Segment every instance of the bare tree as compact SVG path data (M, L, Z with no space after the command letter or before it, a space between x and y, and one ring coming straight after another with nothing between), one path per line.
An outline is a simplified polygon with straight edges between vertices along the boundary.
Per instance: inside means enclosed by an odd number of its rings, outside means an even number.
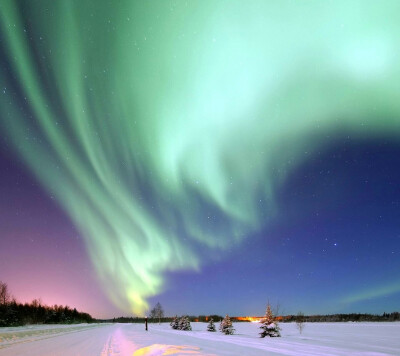
M305 326L304 321L305 323L305 318L303 313L299 311L296 317L296 325L301 335Z
M32 300L31 305L36 308L40 307L41 305L41 299L36 299L36 298Z
M284 312L285 311L281 310L281 305L278 300L275 306L273 306L271 305L272 310L273 314L276 317L274 318L278 318L281 314L282 316ZM266 304L269 304L269 300L268 303Z
M0 282L0 305L6 305L10 303L11 301L11 297L8 290L8 285L5 283L1 281Z
M164 312L162 307L160 303L158 302L155 306L150 312L150 317L151 319L155 319L157 318L159 319L159 323L161 322L161 318L165 317L164 316Z

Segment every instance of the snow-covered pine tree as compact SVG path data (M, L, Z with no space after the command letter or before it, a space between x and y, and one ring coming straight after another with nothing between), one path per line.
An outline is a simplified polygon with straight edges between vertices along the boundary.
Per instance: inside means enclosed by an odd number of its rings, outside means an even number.
M178 323L178 330L182 330L182 328L184 324L184 318L183 316L179 318Z
M276 322L269 303L268 302L265 317L260 328L263 331L260 333L260 337L263 338L266 336L275 337L280 337L280 329L277 322Z
M210 319L209 323L207 327L207 331L214 332L216 331L215 325L213 319L214 318L210 318Z
M171 328L176 330L177 329L179 328L179 320L176 315L173 320L172 320L170 324Z
M221 332L227 335L231 335L234 334L235 329L233 327L232 322L227 314L226 316L222 321L219 328Z
M191 331L192 330L189 318L186 316L182 316L179 321L179 330Z

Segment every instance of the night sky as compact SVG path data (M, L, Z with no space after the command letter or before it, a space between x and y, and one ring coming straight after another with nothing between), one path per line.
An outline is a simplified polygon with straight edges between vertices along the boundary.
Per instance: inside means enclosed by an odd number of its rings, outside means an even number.
M262 315L268 300L285 314L306 313L388 312L400 309L400 37L399 1L178 1L4 1L0 1L0 280L7 283L13 295L22 303L40 297L45 304L66 304L99 317L143 314L159 300L168 315L181 314Z

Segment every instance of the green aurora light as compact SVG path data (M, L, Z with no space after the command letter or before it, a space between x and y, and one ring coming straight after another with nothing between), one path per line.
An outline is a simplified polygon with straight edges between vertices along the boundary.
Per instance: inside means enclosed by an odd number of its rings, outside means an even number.
M267 203L270 219L275 214L274 189L284 181L290 171L326 145L335 134L345 133L354 137L390 136L400 138L400 29L398 1L214 1L21 1L3 0L0 4L0 28L3 48L13 72L0 71L2 128L11 136L15 146L39 180L57 199L82 233L91 259L109 297L122 310L142 314L148 309L147 298L163 291L164 271L200 268L207 260L202 251L222 251L241 241L266 222L259 210L260 195Z

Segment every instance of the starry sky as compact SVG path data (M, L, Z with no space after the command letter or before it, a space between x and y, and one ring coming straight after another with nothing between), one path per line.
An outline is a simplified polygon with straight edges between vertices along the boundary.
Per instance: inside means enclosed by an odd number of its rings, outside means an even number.
M222 1L25 1L2 1L0 5L0 276L20 302L40 297L46 304L67 304L97 316L142 315L159 300L168 314L203 314L262 315L267 300L280 306L281 313L383 312L400 309L400 54L398 13L400 5L397 1Z

